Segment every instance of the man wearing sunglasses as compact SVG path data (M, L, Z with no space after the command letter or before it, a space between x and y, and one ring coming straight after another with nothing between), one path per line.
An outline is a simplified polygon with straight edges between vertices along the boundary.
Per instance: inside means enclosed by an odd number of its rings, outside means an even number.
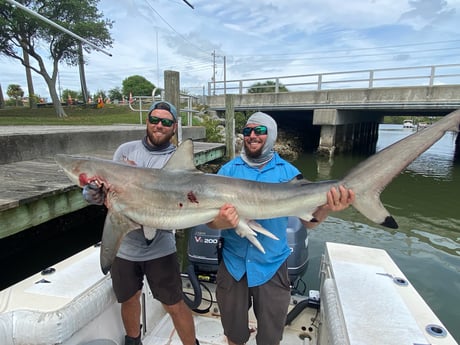
M267 252L262 253L248 241L231 230L221 232L223 240L222 259L217 272L217 288L216 293L223 327L229 345L241 345L247 343L251 332L248 327L248 310L252 305L257 319L257 328L256 341L258 345L278 345L281 341L290 299L290 283L288 277L287 259L291 252L287 240L287 217L256 221L279 238L279 242L260 234L257 238ZM256 181L276 183L286 182L301 175L299 170L279 156L273 149L277 136L277 125L273 118L260 111L250 116L243 131L244 143L242 155L226 163L217 174ZM327 194L328 204L321 206L313 215L318 222L303 222L309 229L325 219L331 211L339 211L348 207L354 200L354 193L340 186L340 192L333 188ZM230 229L236 227L239 219L236 209L230 204L226 204L220 210L219 214L208 226L215 229Z
M144 228L131 231L124 237L110 271L112 279L113 288L118 301L121 305L121 315L126 333L125 340L125 345L141 345L140 321L141 311L140 297L143 284L144 274L155 298L159 300L170 315L183 345L194 345L199 344L195 337L195 330L191 310L183 301L182 284L176 249L175 238L173 232L158 230ZM177 129L177 111L173 105L165 101L154 102L150 108L147 116L145 137L140 140L133 141L122 144L114 153L113 160L142 167L162 169L177 148L170 142ZM103 187L90 184L83 188L84 197L90 204L103 204L105 197Z

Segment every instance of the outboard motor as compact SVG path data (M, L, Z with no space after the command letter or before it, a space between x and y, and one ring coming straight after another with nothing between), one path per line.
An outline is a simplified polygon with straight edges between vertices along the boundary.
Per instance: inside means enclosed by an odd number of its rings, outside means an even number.
M188 261L193 266L199 280L203 280L212 282L215 278L215 274L218 268L218 248L220 241L220 230L210 229L207 225L203 224L188 230L190 231L188 243ZM294 285L295 281L304 274L308 266L308 244L307 231L301 222L297 217L288 217L288 221L287 236L288 244L291 249L291 254L288 258L288 272L291 285Z

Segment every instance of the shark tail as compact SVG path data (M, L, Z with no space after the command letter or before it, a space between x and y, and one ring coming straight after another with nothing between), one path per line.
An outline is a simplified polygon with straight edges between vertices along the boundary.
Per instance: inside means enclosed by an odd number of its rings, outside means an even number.
M387 185L416 158L430 147L444 135L446 131L451 130L458 131L460 123L460 110L456 110L430 126L423 130L412 134L389 146L361 163L352 170L340 183L354 191L356 196L353 207L370 220L377 224L390 228L396 229L398 226L395 220L385 208L380 200L380 194Z
M382 226L393 229L397 229L398 225L396 221L386 209L381 202L378 195L374 195L373 197L367 196L356 198L355 202L352 204L355 209L365 216L365 217Z

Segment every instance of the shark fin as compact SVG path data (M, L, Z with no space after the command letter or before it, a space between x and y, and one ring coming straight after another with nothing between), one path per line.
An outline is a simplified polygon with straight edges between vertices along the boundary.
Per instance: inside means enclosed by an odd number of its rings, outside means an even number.
M175 171L182 170L197 172L199 172L195 165L194 160L194 154L193 141L190 139L186 139L188 140L183 141L181 145L179 145L175 153L171 157L166 164L162 169L165 170Z
M247 220L247 224L252 230L262 234L275 240L279 240L279 238L263 227L260 224L253 220L249 220L248 222Z
M257 236L257 232L262 234L275 240L279 239L273 234L266 229L261 226L260 224L253 220L245 221L240 219L239 223L235 230L238 235L242 237L246 238L258 249L265 254L265 251L263 247L256 237Z
M155 236L157 232L157 229L143 226L142 228L145 236L146 240L151 241L152 241Z
M391 215L385 208L381 202L378 196L379 194L372 196L367 194L356 197L356 198L352 205L358 211L369 219L376 223L388 228L397 229L398 225L394 218Z
M263 247L257 239L256 236L257 236L256 232L254 232L246 222L241 219L240 219L239 223L235 230L238 235L247 239L258 249L263 253L265 254L265 251Z
M122 240L129 231L139 228L139 226L123 215L109 210L106 217L102 236L100 258L100 263L101 269L104 275L108 273L114 260L120 246Z

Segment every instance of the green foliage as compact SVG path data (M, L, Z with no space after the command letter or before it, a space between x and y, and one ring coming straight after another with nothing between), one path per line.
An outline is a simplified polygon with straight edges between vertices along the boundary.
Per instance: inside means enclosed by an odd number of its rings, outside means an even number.
M7 89L7 94L10 98L15 100L16 104L17 107L19 103L19 102L22 98L24 96L24 92L19 84L10 84Z
M235 112L235 132L238 133L242 133L242 131L250 115L246 114L248 113L240 112Z
M65 116L56 90L57 70L58 62L64 62L70 65L77 65L81 56L77 39L17 7L3 1L0 10L0 53L16 60L42 76L46 82L58 116ZM108 29L112 27L112 21L103 18L103 13L98 11L97 5L100 0L63 0L59 1L39 0L30 0L23 3L34 12L40 14L92 43L98 47L103 48L112 44L112 39ZM23 51L27 52L31 60L29 65L24 59ZM84 45L85 52L89 52L95 48L88 45ZM49 64L54 67L50 73L46 68ZM45 52L46 56L42 58L41 51ZM49 57L53 63L45 62ZM40 51L35 49L40 46Z
M264 82L258 82L252 85L251 86L247 91L247 93L269 93L276 92L276 82L274 81L269 81L271 80ZM278 84L278 92L287 92L289 91L283 84L279 83Z
M100 97L104 100L107 98L107 95L105 91L103 90L97 90L94 94L94 98L96 99Z
M152 92L155 87L155 85L149 81L144 77L137 75L133 75L123 80L122 85L122 92L125 97L129 97L130 92L134 96L151 96Z
M139 124L139 118L138 113L132 111L126 106L120 106L111 104L99 109L93 106L79 106L67 107L66 110L68 116L64 118L60 118L56 117L53 106L41 106L35 109L17 107L0 109L0 125L107 125L123 123L128 124Z
M209 142L223 142L224 138L221 131L220 121L211 117L212 116L204 116L201 125L205 127L206 131L206 141Z
M69 100L69 95L72 100L77 100L78 98L78 94L80 94L76 91L74 91L69 89L65 89L61 92L62 100L63 102L67 102L68 98ZM79 100L82 101L81 97Z
M123 95L120 87L116 87L116 88L111 89L108 91L108 95L112 102L116 100L121 101L122 99L122 95Z

